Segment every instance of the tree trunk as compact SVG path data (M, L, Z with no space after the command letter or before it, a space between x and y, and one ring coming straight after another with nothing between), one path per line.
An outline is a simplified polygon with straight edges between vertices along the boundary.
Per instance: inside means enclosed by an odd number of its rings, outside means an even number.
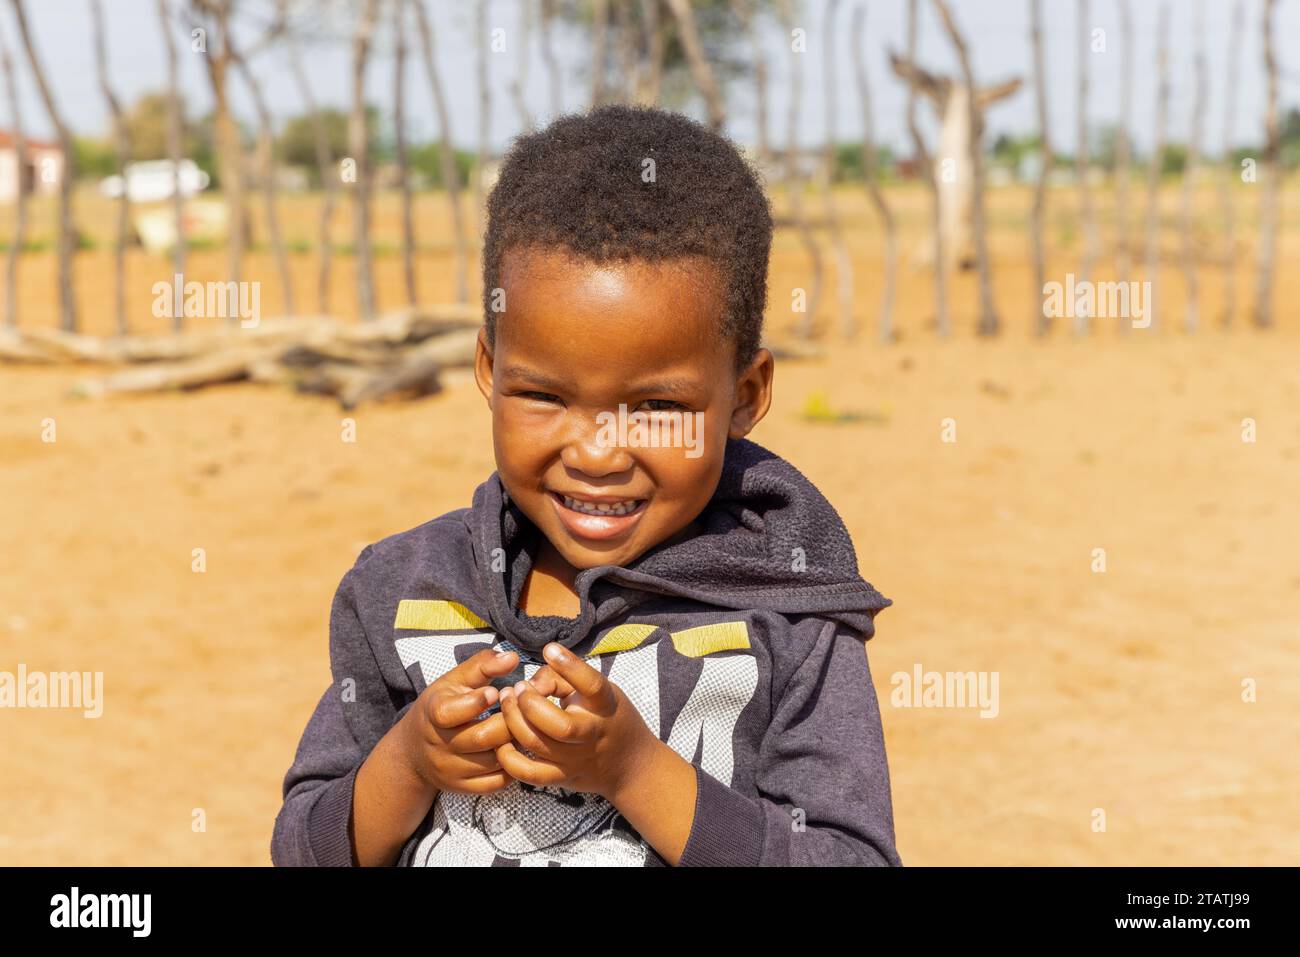
M178 53L175 38L173 34L167 0L157 0L157 11L167 56L168 121L167 138L167 149L173 172L172 197L175 239L172 247L173 275L183 277L186 263L187 241L184 220L184 201L181 188L180 164L183 150L183 121L181 97L179 86ZM179 332L184 326L184 310L179 310L177 315L172 317L172 329Z
M864 55L866 9L864 4L860 4L854 9L851 31L851 44L857 90L861 106L863 127L862 156L864 177L871 201L881 222L884 234L884 269L885 277L876 334L882 343L891 342L894 336L892 318L897 272L897 231L894 217L886 201L878 179L873 113L868 76Z
M258 83L244 58L234 53L232 48L232 63L240 73L251 95L259 121L259 141L258 145L260 176L270 241L280 279L284 309L288 315L296 315L295 299L292 279L278 214L275 168L273 120Z
M1090 154L1090 140L1088 127L1090 32L1088 0L1078 0L1078 29L1079 39L1077 73L1077 95L1078 99L1077 122L1076 169L1080 202L1080 216L1083 234L1083 253L1080 265L1078 281L1084 284L1090 280L1097 249L1097 230L1093 207L1089 180ZM1074 330L1077 335L1089 332L1091 315L1076 305Z
M1169 98L1168 55L1169 8L1166 2L1161 7L1158 21L1157 86L1156 110L1154 125L1154 140L1147 181L1146 266L1150 290L1147 304L1150 329L1157 328L1159 320L1159 188L1165 140L1165 129Z
M542 58L547 70L551 119L558 117L562 111L561 80L560 68L552 45L554 21L555 17L554 0L540 0L541 6L540 14L541 24L540 38Z
M789 83L790 96L787 121L786 165L785 172L791 215L798 229L802 243L811 260L813 283L805 299L803 314L796 327L796 336L805 340L812 336L823 279L823 268L821 251L805 215L802 202L802 179L799 169L797 127L802 95L802 55L790 48L791 73ZM790 0L780 0L780 12L787 43L794 25Z
M992 297L992 282L987 240L983 151L983 111L979 104L975 82L966 43L956 26L945 0L933 0L946 31L958 54L967 90L970 128L970 158L974 183L972 218L980 292L980 316L976 332L983 336L997 335L999 329L999 320Z
M349 150L356 164L356 180L354 186L354 240L359 313L362 320L374 319L376 309L370 245L371 212L370 205L370 181L371 177L365 95L365 71L378 14L379 0L366 0L358 20L352 43L352 100L348 123Z
M1128 283L1131 271L1131 240L1129 222L1129 193L1131 174L1131 106L1133 98L1133 36L1129 0L1119 0L1119 14L1124 46L1121 56L1120 101L1120 123L1116 144L1115 198L1115 237L1117 280ZM1130 328L1128 317L1119 316L1117 320L1120 333L1126 332Z
M1186 304L1184 322L1185 331L1191 333L1197 330L1199 323L1198 290L1196 264L1194 202L1194 189L1198 177L1206 93L1207 71L1204 47L1204 8L1198 6L1196 48L1194 63L1194 97L1190 136L1182 186L1182 256L1186 293Z
M607 96L605 84L606 78L606 57L609 13L608 4L609 0L593 0L593 23L591 65L592 72L591 105L592 109L598 108L606 102Z
M1235 204L1231 193L1238 175L1233 153L1234 123L1237 107L1242 38L1245 17L1241 0L1237 0L1233 8L1232 25L1226 61L1227 70L1222 139L1221 169L1218 178L1218 196L1224 223L1223 241L1224 245L1224 297L1220 322L1225 329L1231 326L1236 310Z
M645 32L649 61L649 68L637 91L636 102L648 106L657 106L660 100L665 49L665 39L660 17L660 0L640 0L643 28Z
M76 235L73 219L74 146L71 134L63 119L35 48L22 0L10 0L27 59L51 124L55 128L62 155L62 165L59 178L59 193L58 276L60 311L60 326L64 331L77 332L78 326L73 269Z
M854 280L852 262L843 236L833 191L836 162L836 70L837 58L829 53L834 49L839 0L828 0L825 9L825 49L828 55L823 56L825 127L826 134L823 155L825 170L822 192L828 231L836 259L839 322L843 337L850 341L856 337L856 323L853 315L854 295Z
M693 79L705 101L708 114L710 129L720 132L725 122L725 110L721 94L709 65L702 46L689 0L665 0L677 23L679 35Z
M1033 301L1035 305L1035 331L1040 337L1048 334L1052 325L1045 306L1046 258L1044 239L1044 226L1047 182L1052 163L1052 153L1042 38L1041 0L1029 0L1034 77L1041 160L1036 182L1031 217L1031 231L1034 272Z
M415 270L415 239L405 117L405 79L407 48L406 31L406 0L394 0L394 32L396 42L394 64L394 112L395 150L400 186L402 225L403 276L406 300L409 305L414 305L418 299Z
M478 232L482 234L485 211L484 191L483 187L484 171L488 161L492 103L489 82L489 74L487 61L488 49L488 0L477 0L475 38L478 105L478 138L476 159L474 169L474 206Z
M115 325L118 336L128 333L125 293L127 279L125 255L129 229L129 195L126 178L126 165L130 157L130 143L121 105L110 84L107 65L106 37L101 0L89 0L97 78L102 93L109 108L114 135L118 175L122 181L123 189L118 204L114 258L115 281L114 300Z
M766 163L770 155L770 142L768 132L768 109L766 60L762 44L754 24L757 0L731 0L731 6L741 24L751 48L754 64L754 79L755 85L757 138L756 151L760 160ZM642 0L646 5L652 7L656 6L656 0Z
M198 20L211 15L213 27L208 30L207 51L202 60L206 66L213 97L214 136L217 163L221 186L228 209L227 270L229 281L241 282L243 252L248 230L244 200L243 149L239 128L230 110L228 83L231 62L232 40L230 30L231 0L190 0L192 12ZM232 326L240 320L233 311L226 319ZM220 47L215 44L217 35L221 41Z
M5 325L10 328L17 328L17 299L19 258L26 240L26 230L28 193L24 176L29 161L20 104L11 56L5 39L0 33L0 58L5 78L6 92L12 123L14 154L17 167L17 192L15 198L15 212L14 229L6 258Z
M511 90L523 131L529 133L533 131L533 120L524 95L524 90L528 88L530 69L530 48L535 0L522 0L522 20L516 55L518 59L518 68Z
M918 80L914 73L908 80L907 123L917 161L931 194L934 269L935 309L936 331L941 338L947 338L952 330L947 304L945 250L942 225L941 195L932 158L926 146L917 121L916 104ZM908 38L908 62L916 64L918 23L917 0L908 0L907 34Z
M290 32L287 43L291 68L311 121L318 172L324 194L318 232L318 244L319 260L317 286L318 311L323 315L330 314L330 282L332 255L331 225L339 186L339 171L335 168L328 133L310 85L296 42Z
M462 304L468 301L467 262L468 258L460 204L460 187L453 149L449 116L434 58L432 29L423 0L411 0L417 15L423 58L439 122L439 134L441 171L450 206L456 267L456 301Z
M1265 114L1266 143L1265 150L1266 169L1264 190L1261 194L1260 225L1253 321L1257 328L1268 328L1273 325L1272 302L1276 252L1280 175L1280 142L1278 112L1278 67L1274 43L1273 18L1277 0L1265 0L1262 19L1262 38L1264 63L1267 82L1267 94Z

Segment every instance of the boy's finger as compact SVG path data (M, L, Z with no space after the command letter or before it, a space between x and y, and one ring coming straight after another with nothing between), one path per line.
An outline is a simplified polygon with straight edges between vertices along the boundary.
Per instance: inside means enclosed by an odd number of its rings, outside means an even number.
M490 687L474 689L461 694L435 694L429 697L427 705L429 721L437 727L447 729L454 728L471 721L494 704L498 698L497 689Z
M513 704L517 698L517 706L528 723L539 732L557 741L566 742L575 742L582 738L582 729L572 713L565 711L536 691L525 686L525 690L519 695L512 689L506 689L503 693L503 711L505 698L510 698Z
M464 779L458 782L457 787L462 793L479 794L489 793L506 787L512 780L511 776L503 770Z
M518 700L511 689L504 689L501 698L501 711L512 738L527 750L543 757L548 756L550 752L545 742L528 723L520 710Z
M566 776L562 769L550 762L533 760L524 755L510 742L497 749L497 756L503 770L514 779L539 787L558 786L566 780Z
M477 653L444 674L436 683L444 683L459 690L468 690L489 685L493 678L509 673L517 667L519 659L515 652L497 652L489 648Z
M445 755L439 759L437 769L444 779L454 782L502 770L495 751L486 751L467 754L453 754Z
M529 681L539 693L546 697L557 697L563 699L574 693L575 689L547 665L542 667Z
M582 694L596 710L612 709L616 705L616 700L607 680L601 673L558 643L552 641L542 650L545 658L554 671L568 682L574 690Z
M490 751L511 740L512 736L503 715L498 712L481 721L472 721L445 732L442 736L446 746L449 750L462 754Z

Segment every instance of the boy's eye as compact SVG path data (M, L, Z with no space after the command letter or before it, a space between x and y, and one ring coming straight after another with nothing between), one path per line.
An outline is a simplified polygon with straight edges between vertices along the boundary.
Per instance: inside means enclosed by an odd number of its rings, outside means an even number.
M686 406L681 403L672 400L654 399L644 401L641 405L651 412L664 411L686 411Z
M548 393L531 391L518 392L519 396L529 399L545 402L558 402L559 400L557 396Z

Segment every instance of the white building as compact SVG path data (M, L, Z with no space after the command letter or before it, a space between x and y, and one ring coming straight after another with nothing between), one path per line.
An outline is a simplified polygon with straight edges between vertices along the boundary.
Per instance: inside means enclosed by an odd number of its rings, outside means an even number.
M57 193L64 166L63 154L57 143L29 138L25 141L27 155L25 168L19 170L15 139L9 130L0 130L0 202L11 203L16 200L20 188L27 193Z

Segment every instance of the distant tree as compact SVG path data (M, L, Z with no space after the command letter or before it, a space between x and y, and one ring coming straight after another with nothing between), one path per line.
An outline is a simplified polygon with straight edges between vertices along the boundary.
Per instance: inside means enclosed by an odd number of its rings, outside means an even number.
M1274 40L1273 16L1276 8L1276 0L1265 0L1262 17L1262 45L1267 88L1265 108L1265 123L1266 139L1262 165L1263 187L1260 194L1259 241L1257 245L1256 284L1252 315L1254 325L1259 329L1273 326L1273 290L1276 256L1280 175L1281 134L1278 114L1279 72Z
M55 132L63 155L65 167L59 176L58 239L57 249L60 314L60 327L64 332L78 332L78 321L73 271L73 259L76 236L73 213L73 173L70 167L74 152L73 138L55 98L53 89L47 77L30 29L23 0L11 0L11 5L32 76L35 81L49 121Z
M2 32L0 32L0 65L3 69L8 109L13 137L15 160L19 171L14 226L6 258L6 277L4 306L6 326L14 329L17 325L17 300L19 259L26 236L28 194L23 172L27 169L28 155L19 95L9 49Z
M128 332L125 291L127 281L125 252L129 230L129 209L130 199L125 180L125 167L131 156L131 145L120 100L112 87L107 62L107 32L104 24L102 0L89 0L90 4L95 64L100 88L109 109L115 142L114 148L116 171L124 182L119 201L114 256L115 289L114 304L116 331L121 336Z

